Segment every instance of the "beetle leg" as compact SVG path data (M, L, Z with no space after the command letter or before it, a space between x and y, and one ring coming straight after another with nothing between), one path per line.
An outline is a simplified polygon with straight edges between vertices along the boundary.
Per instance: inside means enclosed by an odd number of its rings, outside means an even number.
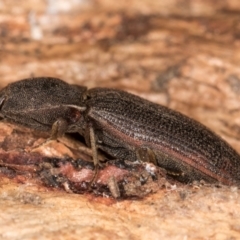
M63 136L67 129L68 125L67 121L65 119L61 118L60 118L54 122L52 126L50 138L49 140L56 140L60 137Z
M109 189L111 193L114 198L119 198L121 196L119 187L115 177L113 176L111 177L110 177L107 184Z
M92 151L93 162L95 167L100 164L99 163L97 156L97 149L96 140L93 127L91 125L89 129L90 144Z
M94 183L99 171L99 162L97 154L97 150L96 139L93 127L91 125L89 128L89 134L90 146L92 150L92 156L95 169L94 174L90 183L90 186L94 185L92 184Z
M136 151L137 159L142 161L144 162L148 162L152 163L157 166L157 162L155 154L150 148L146 147L142 148L138 148Z
M68 123L67 125L67 121L62 118L60 118L56 120L53 124L51 129L51 133L49 138L42 143L33 148L33 150L42 146L48 143L53 140L57 140L59 137L63 136L67 129Z
M167 175L168 175L174 178L180 177L184 177L185 174L184 173L181 169L172 168L170 169L163 166L159 165L155 154L151 149L146 147L147 148L140 148L136 150L137 159L138 159L145 162L150 162L154 164L156 166L162 167L166 171ZM164 154L160 154L159 151L157 155L159 160L160 158L162 162L166 162L168 158L168 156Z

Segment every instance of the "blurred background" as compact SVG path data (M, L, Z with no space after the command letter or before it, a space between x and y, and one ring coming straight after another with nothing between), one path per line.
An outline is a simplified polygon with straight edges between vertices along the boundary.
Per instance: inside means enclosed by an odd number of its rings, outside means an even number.
M137 94L150 100L165 105L189 115L207 125L226 139L236 148L240 151L238 140L240 136L240 117L239 113L240 73L239 65L240 55L240 2L236 0L223 1L219 0L140 0L117 1L101 0L0 0L0 87L17 80L37 76L50 76L60 78L68 82L87 86L91 88L96 86L120 88Z

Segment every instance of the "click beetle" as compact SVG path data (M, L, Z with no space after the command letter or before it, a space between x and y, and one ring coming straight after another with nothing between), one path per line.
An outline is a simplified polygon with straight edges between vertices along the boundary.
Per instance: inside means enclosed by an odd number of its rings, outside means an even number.
M105 88L94 88L89 90L85 87L68 84L59 79L45 77L22 80L9 85L0 91L0 116L9 121L42 131L51 131L51 138L56 138L68 132L77 132L84 137L87 145L92 148L94 165L98 165L97 151L99 149L115 159L134 161L149 161L166 170L168 175L182 182L188 182L204 180L211 183L218 182L228 185L240 185L240 156L227 142L202 124L178 112L154 103L124 91Z

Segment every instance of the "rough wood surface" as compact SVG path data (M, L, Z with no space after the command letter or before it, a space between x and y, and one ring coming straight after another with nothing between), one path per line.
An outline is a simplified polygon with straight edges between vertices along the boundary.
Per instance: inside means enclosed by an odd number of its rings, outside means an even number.
M174 0L168 1L146 0L110 1L106 0L92 1L61 0L53 1L43 1L37 0L17 1L0 1L0 87L17 80L33 76L52 76L61 78L68 82L92 87L96 86L113 87L126 90L158 103L166 105L198 120L209 127L223 137L240 153L240 71L239 67L240 55L240 14L240 2L235 0L222 1L218 0ZM95 196L91 194L78 195L43 187L34 183L29 184L2 177L0 181L0 239L57 239L104 239L240 239L240 191L237 187L194 186L172 184L141 200L116 200ZM12 127L4 124L4 133L11 135ZM66 146L65 151L70 151Z

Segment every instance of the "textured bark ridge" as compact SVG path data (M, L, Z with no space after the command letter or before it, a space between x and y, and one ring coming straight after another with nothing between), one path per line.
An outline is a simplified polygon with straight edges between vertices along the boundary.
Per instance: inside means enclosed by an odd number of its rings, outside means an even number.
M46 139L40 137L44 134L21 127L16 128L12 125L0 123L1 128L0 157L0 176L9 178L13 181L24 184L28 184L32 183L37 186L49 188L51 190L64 190L69 193L76 193L80 194L87 193L99 196L118 198L122 199L132 197L141 198L151 193L156 192L168 183L164 172L153 165L148 163L136 164L130 162L125 164L123 161L107 161L101 164L101 167L94 180L95 169L92 162L91 151L84 145L77 141L73 142L72 138L62 139L66 143L54 141L46 142Z
M106 0L94 1L43 1L37 0L17 1L10 0L0 2L0 88L14 81L35 76L50 76L63 79L69 83L93 87L112 87L128 91L181 112L201 122L226 140L240 154L240 75L239 64L240 60L239 37L240 3L234 0L220 1L177 0L167 1L148 0L110 1ZM91 193L85 191L93 173L91 157L81 144L77 136L69 136L37 147L47 139L48 135L2 122L0 128L0 226L0 239L54 239L58 236L68 239L108 239L240 239L240 190L235 187L196 184L190 185L182 185L164 180L161 172L153 170L154 174L149 177L149 169L144 165L124 166L114 162L104 163L97 182Z

